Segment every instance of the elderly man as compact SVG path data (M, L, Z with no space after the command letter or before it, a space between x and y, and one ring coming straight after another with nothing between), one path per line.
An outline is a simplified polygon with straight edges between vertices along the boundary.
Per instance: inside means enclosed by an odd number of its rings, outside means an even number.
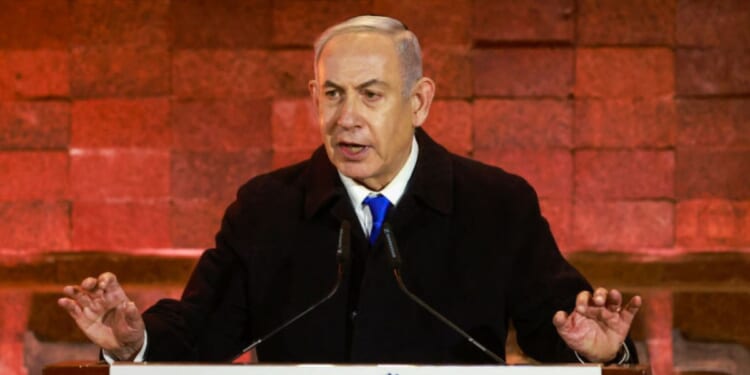
M59 302L109 360L192 361L227 361L250 342L269 332L322 297L336 281L336 243L342 221L352 221L351 256L340 288L331 299L256 348L260 361L308 362L477 363L489 358L402 293L391 272L380 227L388 221L402 252L403 281L410 289L493 352L503 356L509 320L516 326L519 344L527 354L541 361L633 362L635 353L626 335L642 300L637 296L625 304L619 291L600 288L593 292L583 277L562 258L539 208L535 192L523 179L495 168L451 154L419 128L427 118L435 90L434 81L422 76L421 52L416 36L395 19L362 15L327 29L315 44L315 79L308 86L317 110L323 144L307 161L252 179L240 189L235 202L227 209L214 249L207 250L200 259L180 300L162 300L141 315L110 272L84 280L80 286L66 286Z

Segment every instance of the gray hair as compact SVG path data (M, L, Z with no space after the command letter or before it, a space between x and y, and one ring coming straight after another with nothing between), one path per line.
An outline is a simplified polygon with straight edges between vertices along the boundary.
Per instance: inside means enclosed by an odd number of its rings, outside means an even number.
M346 33L371 32L383 33L393 38L401 65L401 73L404 84L404 96L407 96L416 83L422 76L422 58L421 49L416 35L412 32L400 21L389 17L366 15L351 18L341 23L331 26L320 35L314 45L314 68L316 80L318 76L318 61L323 48L334 36Z

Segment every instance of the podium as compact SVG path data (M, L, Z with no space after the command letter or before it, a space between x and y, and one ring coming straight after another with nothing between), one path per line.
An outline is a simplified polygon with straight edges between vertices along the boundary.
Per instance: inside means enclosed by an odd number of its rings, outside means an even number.
M347 375L351 374L362 375L443 375L453 374L470 375L541 375L545 374L566 375L650 375L650 368L644 365L630 366L608 366L567 364L563 365L513 365L509 366L487 365L396 365L380 364L376 365L324 364L289 364L279 365L257 364L143 363L135 364L131 363L115 364L111 366L101 362L82 362L78 361L54 364L44 368L43 375L193 375L240 375Z

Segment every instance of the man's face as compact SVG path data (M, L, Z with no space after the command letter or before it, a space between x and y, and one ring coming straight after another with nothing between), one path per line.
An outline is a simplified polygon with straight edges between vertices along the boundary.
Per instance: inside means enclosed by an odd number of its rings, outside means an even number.
M393 41L389 36L376 33L345 33L334 37L324 46L317 63L318 75L310 85L311 94L317 107L320 129L328 157L341 173L376 191L381 189L392 180L404 164L410 153L414 127L411 99L403 95L404 90L400 64Z

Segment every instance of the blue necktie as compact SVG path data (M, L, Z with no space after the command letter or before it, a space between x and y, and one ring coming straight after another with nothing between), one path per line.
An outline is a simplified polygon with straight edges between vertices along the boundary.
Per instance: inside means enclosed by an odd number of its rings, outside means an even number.
M379 194L375 196L369 196L364 199L363 203L369 206L373 219L373 223L369 239L370 246L374 245L381 230L388 209L391 205L391 202L384 196Z

